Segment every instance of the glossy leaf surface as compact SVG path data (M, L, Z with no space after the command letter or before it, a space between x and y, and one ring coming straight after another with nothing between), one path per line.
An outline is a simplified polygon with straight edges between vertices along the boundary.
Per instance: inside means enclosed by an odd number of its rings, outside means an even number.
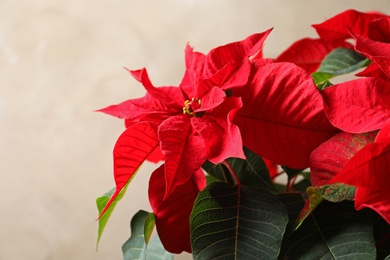
M288 220L287 213L283 205L276 196L262 189L257 188L232 185L218 182L214 182L203 190L195 201L190 220L191 226L191 241L194 259L213 259L217 257L228 259L275 259L278 255L283 236Z
M271 180L269 172L265 163L262 158L248 149L244 148L244 152L246 157L246 160L238 158L230 158L226 160L234 169L242 185L248 186L252 186L261 187L271 191L275 192L276 190ZM230 182L230 174L226 168L223 164L215 165L211 163L205 163L202 168L208 173L220 180L226 182Z
M356 212L352 203L348 202L337 203L323 202L316 209L303 223L298 229L285 239L282 249L280 259L375 259L376 255L375 245L369 215L362 212Z

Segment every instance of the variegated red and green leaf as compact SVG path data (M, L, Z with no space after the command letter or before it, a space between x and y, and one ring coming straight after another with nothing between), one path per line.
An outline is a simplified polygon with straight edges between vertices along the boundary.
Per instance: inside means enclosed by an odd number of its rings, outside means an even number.
M368 144L373 142L378 132L373 132L358 134L354 134L343 132L337 134L322 144L311 153L310 158L310 166L311 172L310 179L313 186L318 187L328 183L329 180L339 173L350 159L360 150Z

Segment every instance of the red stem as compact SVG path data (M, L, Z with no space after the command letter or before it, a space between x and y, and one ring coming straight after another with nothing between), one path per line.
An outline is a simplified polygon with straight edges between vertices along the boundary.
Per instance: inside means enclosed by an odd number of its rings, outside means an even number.
M225 167L226 165L226 169L227 168L234 179L237 185L240 185L240 181L235 171L231 165L225 160L221 162Z

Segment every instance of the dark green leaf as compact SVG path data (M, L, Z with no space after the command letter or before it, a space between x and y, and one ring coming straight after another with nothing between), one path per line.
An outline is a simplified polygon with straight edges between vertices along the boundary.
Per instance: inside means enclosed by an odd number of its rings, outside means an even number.
M317 71L312 74L314 81L317 86L335 76L347 74L368 65L370 61L360 54L353 50L345 48L336 48L325 57Z
M283 244L282 251L279 259L372 259L376 258L375 240L373 236L371 219L367 211L356 211L352 202L344 201L346 202L334 203L323 201L316 209L302 224L299 229L286 238Z
M158 238L151 238L149 245L148 243L152 233L154 225L154 214L141 210L140 209L133 217L130 224L131 230L131 236L125 243L122 247L122 251L124 256L124 260L143 259L169 260L174 258L170 253L166 252Z
M372 212L374 216L373 217L375 222L374 229L374 234L376 242L377 252L377 259L385 259L386 257L390 258L390 224L386 222L383 218L374 212Z
M296 176L304 170L305 169L295 169L285 166L281 166L281 167L285 172L287 175L289 179L291 179Z
M289 220L286 230L285 237L293 231L297 218L299 215L305 203L305 194L296 192L294 193L288 193L278 194L277 196L279 199L284 205L287 210L288 214Z
M213 182L217 180L222 181L226 183L234 184L234 180L230 174L227 168L222 164L220 164L216 165L208 161L206 161L202 166L203 169L207 172L209 176L212 176L206 181L209 183Z
M232 166L236 173L242 185L248 186L252 186L261 187L273 192L277 192L277 190L274 186L270 178L268 170L262 158L248 149L244 147L244 152L247 158L246 160L235 158L230 158L226 161ZM227 183L233 184L234 182L225 166L221 164L217 165L212 164L209 162L202 166L204 170L211 175L220 180Z
M194 259L274 259L278 256L283 236L288 220L286 209L276 196L266 190L256 187L249 187L233 185L219 182L214 182L201 191L196 200L194 206L190 219L191 235L191 241Z
M99 222L98 235L96 248L98 248L98 245L100 241L102 234L109 219L118 201L120 201L126 192L128 185L129 184L127 184L120 193L115 199L109 208L107 209L106 213L99 218ZM104 208L110 199L112 195L115 191L115 187L102 196L97 198L96 201L97 206L99 214L100 216Z

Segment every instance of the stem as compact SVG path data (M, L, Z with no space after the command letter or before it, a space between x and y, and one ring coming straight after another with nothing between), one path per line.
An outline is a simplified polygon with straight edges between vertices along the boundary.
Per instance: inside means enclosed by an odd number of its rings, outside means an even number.
M240 181L235 171L231 165L225 160L221 162L229 171L231 175L234 179L235 183L238 185L240 185Z
M286 192L291 192L289 191L293 188L293 184L294 185L297 178L297 175L293 177L294 178L289 179L287 184L286 187Z

